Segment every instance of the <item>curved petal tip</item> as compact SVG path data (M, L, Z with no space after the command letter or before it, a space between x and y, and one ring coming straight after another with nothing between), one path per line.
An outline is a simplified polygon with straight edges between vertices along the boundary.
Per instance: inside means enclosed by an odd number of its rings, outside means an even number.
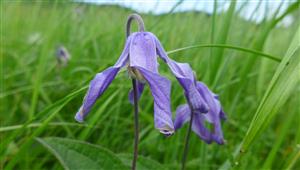
M226 144L226 142L223 137L216 135L214 135L212 136L215 142L220 145Z
M160 132L166 136L167 137L172 136L174 134L174 130L172 130L160 129Z
M82 112L81 111L81 107L77 113L76 113L75 117L74 117L77 122L82 123L84 122L83 118L81 114Z

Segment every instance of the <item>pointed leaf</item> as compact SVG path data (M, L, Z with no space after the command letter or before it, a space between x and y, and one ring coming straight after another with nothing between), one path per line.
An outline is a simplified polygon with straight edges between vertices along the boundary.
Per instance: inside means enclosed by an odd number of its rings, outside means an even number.
M137 166L136 169L141 170L165 170L166 168L164 167L159 163L158 162L146 157L140 156L139 154L137 162ZM118 156L122 161L122 162L128 166L131 166L133 156L132 154L128 154L124 153L125 154L118 154Z
M65 169L75 170L76 169L86 169L109 170L120 169L125 170L130 168L123 163L116 155L107 149L103 148L99 146L84 142L76 140L62 138L52 137L50 138L43 138L45 139L38 138L37 141L41 143L45 147L57 158Z

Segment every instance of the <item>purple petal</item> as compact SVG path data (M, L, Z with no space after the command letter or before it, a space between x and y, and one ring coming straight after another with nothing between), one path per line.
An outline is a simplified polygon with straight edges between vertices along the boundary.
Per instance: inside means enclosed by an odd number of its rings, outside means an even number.
M203 140L207 143L211 143L212 141L212 133L204 126L205 118L203 114L197 113L195 112L192 126L192 130ZM176 116L174 125L176 130L177 130L183 126L186 122L190 121L191 111L189 106L188 105L188 104L178 106L176 112Z
M137 93L138 101L144 89L145 84L139 81L137 81L137 87L138 95ZM133 89L131 89L128 95L129 100L131 104L134 104L134 98Z
M209 113L211 113L206 115L206 116L211 124L215 118L219 116L216 115L220 112L221 107L217 99L214 98L214 94L213 96L212 93L208 88L206 85L201 82L197 82L197 89L198 91L209 107Z
M134 69L135 65L137 67L141 67L148 70L153 72L158 73L158 65L157 61L156 52L155 42L152 36L147 32L139 32L131 35L132 39L130 47L130 73L135 75L133 75L133 77L138 79L138 98L140 97L142 92L144 88L145 83L140 81L143 81L143 75L140 74L138 70ZM133 105L133 92L132 89L129 93L129 100Z
M214 141L216 141L219 145L220 143L220 145L225 143L222 130L220 121L215 123L214 124L214 132L212 137Z
M133 67L138 66L136 67L141 67L150 71L153 72L157 73L158 71L158 65L156 52L156 48L155 41L151 33L147 32L138 32L140 33L135 33L132 37L132 39L130 47L130 66Z
M197 82L197 89L199 93L200 93L202 97L208 105L209 107L209 114L206 114L206 117L210 123L217 121L219 119L219 115L221 111L221 107L220 102L213 96L215 96L204 83L200 82Z
M128 38L124 49L120 57L114 66L110 67L102 72L97 74L91 82L88 90L84 98L83 103L79 110L76 114L75 119L79 122L83 122L83 120L87 115L96 101L103 93L111 83L120 69L122 67L125 65L128 59L129 49L129 45L131 41L131 38Z
M195 109L193 122L192 126L192 130L203 140L207 143L212 143L210 142L214 141L219 144L223 144L225 143L221 126L221 118L225 118L225 114L223 111L221 107L220 101L215 97L216 95L208 89L208 88L204 83L198 82L197 83L197 89L199 93L208 105L210 109L208 113L204 114L201 114L196 110ZM179 128L190 119L191 111L188 105L186 104L178 107L176 112L175 125L174 123L176 131ZM212 124L213 128L212 130L211 130L205 126L205 122Z
M151 92L154 99L154 118L155 128L159 129L160 132L168 136L173 134L174 132L174 127L172 119L172 114L170 104L170 94L171 84L169 80L165 78L154 72L152 72L141 67L134 67L139 70L144 77L145 79L148 83L150 87Z
M185 91L185 95L190 104L192 105L193 109L198 110L203 113L209 112L208 111L208 107L207 105L198 92L196 88L196 82L194 74L189 64L185 63L178 63L168 57L166 52L165 51L157 38L155 36L157 52L160 57L167 63L172 72L175 76Z
M215 98L216 95L212 92L209 89L205 84L201 82L197 82L197 88L199 92L202 96L208 105L210 109L208 113L204 115L203 115L207 121L213 124L214 128L213 137L212 135L213 140L217 142L219 144L223 144L224 142L224 140L221 125L221 118L225 118L225 114L222 109L221 106L221 104L219 100Z
M220 116L221 119L226 120L227 118L226 113L222 110L224 109L221 109Z
M176 110L176 115L174 123L175 130L176 130L182 127L186 122L190 121L190 117L191 113L189 106L187 104L183 104L183 105L178 106Z
M205 118L203 114L200 114L194 113L194 117L192 126L192 130L203 140L207 143L211 143L212 141L212 135L210 131L206 128L204 124L205 122Z

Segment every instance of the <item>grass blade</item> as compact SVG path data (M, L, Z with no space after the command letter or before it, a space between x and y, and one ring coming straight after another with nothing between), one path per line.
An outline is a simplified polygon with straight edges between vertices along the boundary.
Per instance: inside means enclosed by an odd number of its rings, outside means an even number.
M290 95L290 94L294 89L299 80L300 58L299 60L300 32L300 27L299 27L294 39L291 44L283 60L278 67L266 92L257 110L248 130L243 140L241 147L241 152L247 151L249 147L254 141L262 132L269 124L271 120L275 115L278 111L280 107L284 104Z
M199 45L194 45L181 48L180 48L166 52L169 54L172 54L176 52L182 51L190 49L206 47L210 47L225 48L232 49L245 52L252 54L254 54L254 57L262 56L263 57L270 59L277 62L280 62L281 60L280 58L272 55L266 54L262 52L246 48L231 45L221 44L203 44Z
M233 15L235 11L236 4L236 0L232 0L230 4L230 6L224 19L222 28L221 26L217 38L216 43L221 44L225 44L227 40L229 33L230 28ZM220 49L216 49L213 53L215 56L214 62L212 64L211 74L210 77L213 82L215 82L218 77L219 76L216 76L218 72L218 68L219 68L223 60L222 61L223 52L224 54L224 49L222 48Z
M286 164L283 169L287 170L291 170L297 162L298 161L299 163L300 155L300 151L298 148L298 151L296 153L292 154L291 158L289 160Z
M291 124L294 118L294 114L292 114L296 112L292 112L292 113L287 115L287 117L285 121L282 125L281 129L277 136L279 137L277 138L276 138L275 142L272 148L272 149L268 155L266 160L264 162L263 169L272 169L272 164L275 158L280 146L284 140L286 135L288 131L291 126Z

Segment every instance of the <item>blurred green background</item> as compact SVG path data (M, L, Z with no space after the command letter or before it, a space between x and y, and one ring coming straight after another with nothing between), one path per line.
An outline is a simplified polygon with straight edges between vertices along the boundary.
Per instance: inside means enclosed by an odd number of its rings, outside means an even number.
M116 153L131 153L133 149L133 109L127 98L131 83L125 70L120 73L107 90L98 100L84 124L79 124L74 121L74 116L82 101L88 83L95 74L114 64L121 53L125 40L125 24L128 15L135 12L129 9L110 5L97 6L93 4L77 3L69 1L1 1L1 83L0 104L1 169L63 169L56 158L34 139L55 136L85 141L105 147ZM285 56L293 38L300 36L296 32L299 26L299 2L289 2L289 8L279 14L277 10L270 16L265 16L259 23L255 22L255 10L252 15L252 21L245 19L239 15L243 9L232 1L228 10L210 14L192 11L174 13L173 11L160 15L142 14L147 31L153 32L160 40L167 51L194 45L203 45L172 53L168 56L180 62L188 62L197 74L197 79L207 84L215 93L219 94L222 105L229 119L222 123L226 144L222 146L215 144L205 144L192 132L187 167L189 169L296 169L299 164L300 127L299 82L286 92L283 86L283 93L275 93L279 96L286 96L286 100L279 100L268 106L269 112L261 112L266 116L270 115L263 124L252 124L262 130L253 140L247 150L237 156L241 142L247 138L251 121L259 111L259 106L264 105L263 96L273 96L275 92L267 95L268 88L273 89L272 81L279 68L279 62L253 52L257 51L281 59ZM153 99L147 86L140 101L140 135L139 154L152 159L171 169L179 169L182 155L187 125L171 137L166 138L153 127ZM160 73L172 81L171 103L173 114L178 105L185 103L183 91L164 63L160 60ZM64 46L72 56L66 67L57 66L56 51L59 46ZM288 25L282 25L281 20L289 16L293 22ZM248 51L235 49L231 46L249 49ZM281 77L288 77L292 75L282 73ZM223 47L214 47L215 44L223 44ZM215 7L222 4L213 2ZM292 79L299 79L299 74ZM73 92L84 87L81 91Z

